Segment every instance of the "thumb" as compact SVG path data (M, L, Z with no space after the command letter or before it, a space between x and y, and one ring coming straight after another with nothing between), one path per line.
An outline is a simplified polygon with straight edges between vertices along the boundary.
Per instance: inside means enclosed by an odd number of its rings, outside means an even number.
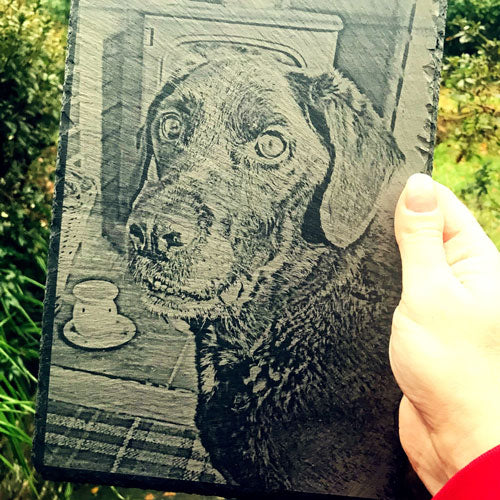
M403 288L407 289L436 279L449 271L444 246L443 237L445 222L445 217L438 201L438 196L435 184L431 177L423 174L417 174L410 177L397 205L395 219L395 232L401 255L403 271Z

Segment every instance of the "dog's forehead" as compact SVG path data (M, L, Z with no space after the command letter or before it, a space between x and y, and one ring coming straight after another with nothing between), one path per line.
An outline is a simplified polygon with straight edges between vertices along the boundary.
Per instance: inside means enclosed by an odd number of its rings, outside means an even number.
M297 107L290 89L286 74L291 68L283 65L273 65L267 60L260 62L236 57L228 60L211 61L201 65L186 75L184 79L176 85L176 89L173 93L188 99L199 101L206 103L210 101L227 109L228 104L244 101L249 105L266 108L270 107L284 111Z
M223 84L230 86L240 85L242 81L251 82L255 85L260 86L264 85L269 88L277 87L284 84L286 74L288 67L280 65L272 65L269 60L263 60L261 64L252 59L236 58L210 61L205 64L201 65L193 71L191 77L208 82L218 81Z

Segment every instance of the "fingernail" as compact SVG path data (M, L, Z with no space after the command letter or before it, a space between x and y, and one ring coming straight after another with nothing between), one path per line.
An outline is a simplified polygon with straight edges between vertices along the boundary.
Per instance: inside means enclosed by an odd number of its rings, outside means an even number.
M434 182L430 176L423 174L415 174L409 178L406 187L405 203L408 210L419 213L432 212L438 207L438 203L436 193Z

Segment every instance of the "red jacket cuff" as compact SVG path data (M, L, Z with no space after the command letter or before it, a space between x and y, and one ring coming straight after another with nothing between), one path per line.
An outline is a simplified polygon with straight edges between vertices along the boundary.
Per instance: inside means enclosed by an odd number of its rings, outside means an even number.
M434 500L500 500L500 445L493 449L476 459L450 479L440 491L434 496Z

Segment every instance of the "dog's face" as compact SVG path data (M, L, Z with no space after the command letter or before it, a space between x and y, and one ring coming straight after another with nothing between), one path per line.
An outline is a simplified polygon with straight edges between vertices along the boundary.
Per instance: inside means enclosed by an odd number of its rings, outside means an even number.
M131 268L147 294L146 302L157 312L189 317L199 314L215 314L235 299L258 269L272 262L294 236L289 220L302 217L316 187L324 180L331 160L330 154L294 97L290 84L282 72L255 65L242 64L237 60L203 64L177 84L167 88L153 105L146 132L150 137L152 161L144 184L134 204L129 220Z
M381 149L392 148L389 138L381 145L372 107L342 75L313 79L272 64L236 57L205 62L167 83L150 107L146 124L141 135L144 178L141 189L134 202L128 223L130 269L144 290L146 304L156 313L187 319L196 317L217 318L233 306L246 293L249 299L263 275L269 275L283 267L293 249L332 244L342 248L354 241L368 224L381 186L386 181L389 162ZM363 155L370 146L375 146L364 176L355 171L356 164L347 165L348 175L339 168L333 168L334 156L347 164L351 159L362 164ZM305 220L305 214L315 202L317 206L317 223ZM351 210L360 194L367 199L366 206ZM316 242L311 242L304 234L316 231ZM385 161L383 165L373 164L378 154ZM373 130L360 140L367 125Z
M319 415L336 415L341 405L354 417L375 379L357 365L362 361L374 371L378 361L374 344L381 340L372 330L383 312L378 259L364 258L392 233L379 200L386 195L390 177L402 162L402 155L368 100L357 89L355 85L335 71L315 77L305 71L243 53L197 61L171 78L153 101L140 136L142 181L128 220L129 267L142 288L146 305L159 314L189 321L197 342L197 365L200 386L197 423L212 461L228 480L273 488L292 485L285 465L295 452L299 465L305 457L309 478L311 451L294 440L304 429L299 425L291 435L289 422L310 425L310 444L330 433L314 433ZM301 487L301 474L293 486Z

